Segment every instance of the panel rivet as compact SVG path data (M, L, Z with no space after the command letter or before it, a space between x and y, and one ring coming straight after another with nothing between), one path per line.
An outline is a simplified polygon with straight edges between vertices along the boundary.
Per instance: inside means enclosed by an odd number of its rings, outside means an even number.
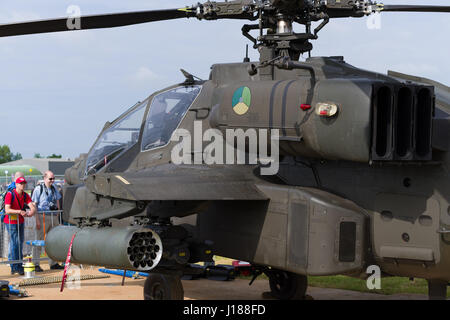
M411 186L411 179L409 178L405 178L403 181L403 185L408 188Z
M409 242L410 238L409 234L405 233L403 233L402 236L403 241L408 242Z

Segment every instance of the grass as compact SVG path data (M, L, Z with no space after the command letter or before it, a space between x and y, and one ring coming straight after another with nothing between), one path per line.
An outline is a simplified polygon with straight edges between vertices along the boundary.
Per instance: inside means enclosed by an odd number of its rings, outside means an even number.
M412 281L404 277L389 277L381 279L381 289L374 289L372 290L367 288L366 280L359 279L346 276L339 275L337 276L308 276L308 285L312 287L330 288L348 290L360 292L372 293L388 295L397 294L417 294L428 295L428 288L426 280L416 278ZM216 256L214 258L216 264L231 264L232 259ZM258 276L258 279L268 279L266 275L265 274ZM253 277L241 276L239 278L249 280ZM450 298L450 286L447 290L447 297Z
M405 294L419 294L428 295L428 289L426 280L422 279L415 279L411 282L408 278L398 277L381 278L381 289L375 289L371 290L367 288L366 280L357 279L345 276L325 276L321 277L308 277L308 281L309 285L314 287L331 288L350 290L354 291L389 295L402 293ZM447 296L450 297L450 290L447 290Z

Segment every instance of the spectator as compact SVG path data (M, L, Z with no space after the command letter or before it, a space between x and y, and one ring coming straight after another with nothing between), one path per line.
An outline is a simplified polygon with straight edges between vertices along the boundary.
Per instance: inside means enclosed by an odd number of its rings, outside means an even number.
M46 171L44 174L44 182L36 186L32 194L32 201L36 204L38 212L36 216L36 227L38 240L44 240L46 234L50 231L53 226L57 226L59 223L59 214L48 213L48 211L60 210L60 203L61 195L53 184L56 179L52 171ZM51 270L58 269L63 269L65 268L56 262L50 259L49 264ZM33 257L40 257L41 249L42 248L34 246L33 249ZM36 264L35 269L36 272L41 272L43 271L39 264ZM45 216L45 230L40 226L44 226L44 214Z
M7 190L12 190L16 188L16 184L15 182L17 179L22 177L23 178L25 177L23 172L17 171L19 172L16 172L14 177L14 181L7 186Z
M36 212L36 208L29 195L24 191L26 183L27 183L24 177L20 177L15 180L15 188L7 193L5 197L5 210L6 216L3 222L6 224L6 228L9 234L9 253L8 260L23 260L22 252L24 239L24 217L32 217ZM20 275L24 275L24 271L21 263L10 264L11 270L11 274L19 273ZM31 211L26 211L26 205L29 205Z

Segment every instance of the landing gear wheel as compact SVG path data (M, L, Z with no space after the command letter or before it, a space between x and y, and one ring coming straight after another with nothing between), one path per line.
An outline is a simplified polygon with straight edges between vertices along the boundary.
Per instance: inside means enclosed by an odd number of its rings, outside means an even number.
M447 294L447 289L448 283L447 281L435 280L428 280L428 292L429 300L446 300Z
M144 285L144 300L184 300L184 292L181 281L179 276L157 273L150 273Z
M289 272L277 270L271 270L268 274L269 279L269 283L271 290L271 295L275 298L281 300L301 300L305 299L305 295L307 287L307 277L303 275L300 275Z

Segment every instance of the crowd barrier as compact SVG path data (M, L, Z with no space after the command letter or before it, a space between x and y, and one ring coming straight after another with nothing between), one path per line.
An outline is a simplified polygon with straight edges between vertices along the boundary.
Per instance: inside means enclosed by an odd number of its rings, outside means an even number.
M22 257L32 256L33 250L33 245L42 246L42 242L37 242L32 243L33 241L38 240L38 231L36 228L36 216L25 218L24 229L24 238L22 252ZM7 228L19 228L19 225L1 223L0 238L0 264L20 263L25 262L25 259L18 261L16 260L8 261L9 247L9 234ZM63 224L62 218L63 214L63 210L53 210L51 211L38 211L35 215L42 215L42 223L41 227L44 232L44 239L45 241L46 234L45 230L47 226L53 227ZM48 258L33 257L32 261L35 262L48 260ZM58 218L56 222L53 218L56 214Z

